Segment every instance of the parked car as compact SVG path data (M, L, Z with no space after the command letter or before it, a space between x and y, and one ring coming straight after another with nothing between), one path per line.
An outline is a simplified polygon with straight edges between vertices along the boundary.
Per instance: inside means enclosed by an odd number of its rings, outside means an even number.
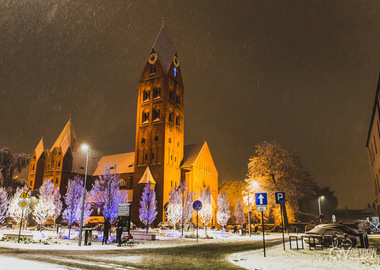
M105 221L103 216L90 216L89 218L84 221L84 226L91 227L96 227L101 224L104 224Z
M317 226L313 229L305 233L306 236L323 236L320 238L315 238L316 246L321 244L325 247L329 247L334 244L334 240L350 239L345 242L351 242L353 247L357 247L368 248L368 238L365 233L361 233L355 229L349 227L344 225L330 224L323 224ZM310 244L308 238L304 238L304 242L307 244L314 245L313 240L310 240ZM341 241L336 242L340 243ZM322 243L319 242L322 241Z

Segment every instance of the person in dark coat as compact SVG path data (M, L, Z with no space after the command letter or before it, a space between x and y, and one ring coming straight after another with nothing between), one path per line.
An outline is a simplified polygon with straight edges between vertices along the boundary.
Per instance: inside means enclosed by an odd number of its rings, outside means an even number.
M109 243L107 243L109 235L110 228L111 228L110 220L111 219L107 218L104 224L103 233L103 239L102 244L106 243L105 244L107 245Z
M117 242L119 247L121 247L121 238L123 230L123 223L121 219L120 218L117 224L116 235L117 233L116 238L116 242Z

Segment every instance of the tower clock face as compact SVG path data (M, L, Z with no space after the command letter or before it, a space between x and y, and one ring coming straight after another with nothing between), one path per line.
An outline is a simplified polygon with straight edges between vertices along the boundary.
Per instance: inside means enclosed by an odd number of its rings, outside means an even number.
M178 67L179 65L179 60L177 56L174 56L173 59L173 63L175 67Z
M152 53L149 57L148 61L149 61L150 64L154 64L156 62L158 57L156 53Z

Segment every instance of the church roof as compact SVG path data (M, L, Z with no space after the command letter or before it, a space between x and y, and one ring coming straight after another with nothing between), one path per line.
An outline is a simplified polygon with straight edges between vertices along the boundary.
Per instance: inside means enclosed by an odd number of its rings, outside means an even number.
M172 62L173 58L176 54L176 50L171 40L164 27L165 26L162 26L155 41L153 45L153 49L154 49L158 56L158 58L166 72L168 71Z
M94 176L101 175L102 175L106 165L110 165L112 166L117 165L117 173L121 174L124 173L133 173L134 171L134 166L135 152L131 152L127 153L124 153L115 155L111 155L103 156L98 162L97 168L95 169Z
M143 175L138 183L139 184L147 184L149 182L152 184L156 184L156 182L153 177L149 167L148 165Z
M40 141L35 149L36 156L36 160L40 160L39 159L44 151L43 139L42 137Z
M203 142L203 143L194 144L186 145L184 147L184 157L182 162L181 163L181 168L190 167L194 164L200 153L206 143L207 142Z
M51 149L51 151L56 147L60 148L58 147L64 146L65 148L72 147L76 146L77 141L76 136L71 120L69 120L62 131Z

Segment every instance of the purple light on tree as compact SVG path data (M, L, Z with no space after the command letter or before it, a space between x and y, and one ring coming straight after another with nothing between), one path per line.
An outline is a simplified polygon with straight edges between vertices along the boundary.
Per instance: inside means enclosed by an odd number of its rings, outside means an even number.
M68 237L70 240L70 236L71 228L72 224L78 219L77 214L77 209L80 208L81 203L80 202L83 192L83 181L81 177L77 175L78 176L75 176L73 180L69 180L67 186L67 191L64 197L65 203L67 207L66 208L63 213L63 218L66 219L69 225L69 232Z
M148 230L151 223L155 220L157 213L157 204L155 191L150 187L150 182L148 182L148 183L144 188L142 195L142 198L140 202L139 217L141 221L145 226L146 224L146 234L148 234Z
M0 188L0 223L3 223L5 219L8 215L8 210L9 198L6 189L2 188Z
M53 197L53 201L55 206L54 217L54 223L56 223L56 220L59 216L61 214L63 205L60 192L58 187L54 192Z
M106 165L104 170L103 175L99 176L99 180L96 180L90 193L94 204L99 208L100 208L105 220L109 218L112 224L114 219L116 219L118 215L118 205L123 202L128 202L127 191L121 192L119 188L119 185L121 181L120 174L116 173L116 169L117 165L113 166L115 173L111 173L111 165Z

